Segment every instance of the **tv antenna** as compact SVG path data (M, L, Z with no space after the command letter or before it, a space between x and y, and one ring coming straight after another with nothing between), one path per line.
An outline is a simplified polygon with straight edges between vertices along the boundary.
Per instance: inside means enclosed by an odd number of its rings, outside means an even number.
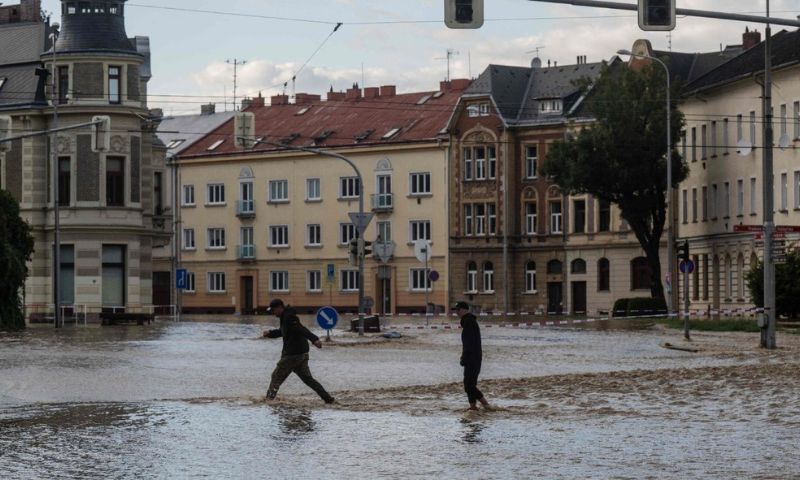
M542 49L546 48L546 46L537 46L532 50L524 52L527 54L534 53L535 51L536 57L539 57L539 50Z
M448 48L446 53L446 57L437 57L434 59L439 60L444 60L446 59L447 64L447 68L446 81L450 82L450 62L452 57L459 54L459 52L451 48Z
M234 86L233 93L233 111L237 111L237 98L236 94L237 90L237 74L238 66L247 64L247 60L239 60L235 58L232 60L229 59L225 62L234 66L233 85Z

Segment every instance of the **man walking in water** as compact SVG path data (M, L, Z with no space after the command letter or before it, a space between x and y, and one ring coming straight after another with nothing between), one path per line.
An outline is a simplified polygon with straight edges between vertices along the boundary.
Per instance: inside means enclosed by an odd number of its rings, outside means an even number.
M461 301L455 304L454 309L460 317L462 344L462 352L460 364L464 367L464 386L468 399L470 405L469 410L477 410L476 402L480 402L484 408L489 410L492 408L484 396L477 387L477 382L481 367L482 359L481 337L479 328L476 317L470 311L470 306L465 302Z
M301 324L294 309L285 306L281 299L275 299L270 302L269 311L281 320L279 329L264 331L263 336L267 338L283 338L283 345L282 356L272 374L271 381L266 396L268 400L274 399L280 387L292 371L307 385L311 388L328 404L334 403L334 398L313 377L309 368L309 350L308 341L312 342L317 348L323 348L319 338Z

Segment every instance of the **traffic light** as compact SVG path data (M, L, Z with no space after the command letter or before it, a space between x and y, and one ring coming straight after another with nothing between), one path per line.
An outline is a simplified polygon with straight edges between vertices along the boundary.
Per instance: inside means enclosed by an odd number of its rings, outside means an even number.
M11 146L11 141L2 141L12 136L12 121L10 116L0 116L0 152L10 150Z
M484 0L445 0L445 23L448 28L455 29L478 29L484 24Z
M107 152L110 148L110 143L111 121L109 116L94 116L91 121L96 122L92 127L92 136L91 140L92 146L92 151L96 153L101 152Z
M358 239L359 238L355 237L350 240L349 245L349 261L352 265L356 265L358 260Z
M365 257L371 254L372 252L371 248L372 242L364 240L364 255Z
M684 261L690 261L689 244L688 240L683 242L685 243L677 245L678 256L679 260Z
M676 0L638 0L638 19L640 29L647 31L669 31L675 29L676 19Z

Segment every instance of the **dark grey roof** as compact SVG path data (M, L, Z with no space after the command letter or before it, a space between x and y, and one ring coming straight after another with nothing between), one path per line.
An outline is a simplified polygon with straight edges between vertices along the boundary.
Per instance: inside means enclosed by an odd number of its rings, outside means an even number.
M107 7L103 13L83 13L79 12L72 14L66 13L62 14L62 26L59 38L56 43L58 53L81 53L88 52L137 54L136 47L127 36L125 31L124 14L110 14ZM111 4L118 5L126 0L94 0L93 4Z
M158 138L168 146L172 142L176 140L185 140L175 148L167 150L167 156L172 156L177 155L200 139L217 128L224 123L233 118L236 112L225 112L221 113L174 116L165 116L159 126L157 134Z
M554 117L560 118L568 114L575 103L580 97L580 88L576 83L583 78L594 80L598 78L602 69L603 62L579 64L561 66L532 68L532 78L525 98L525 102L519 112L517 121L523 123L553 122ZM539 114L538 101L544 99L561 99L563 104L562 115L546 114Z
M687 90L690 93L736 81L764 70L765 42L762 42L696 79L688 85ZM792 32L782 31L772 36L771 49L771 57L773 68L777 69L800 63L800 29Z
M13 106L24 106L36 103L36 94L39 78L35 74L38 65L34 64L23 64L12 66L0 66L0 79L5 78L6 80L0 88L0 108L7 108Z
M525 93L530 77L530 68L525 67L494 65L490 64L484 72L471 85L464 93L468 95L473 94L486 94L491 95L504 118L509 119L515 119Z
M38 61L40 56L44 49L45 29L45 24L41 23L27 23L23 24L14 24L0 25L0 65Z
M744 52L740 45L738 46L730 46L724 50L717 52L695 53L670 52L666 51L653 51L653 55L660 59L666 63L670 71L671 78L675 79L679 78L686 84L690 83L726 62Z

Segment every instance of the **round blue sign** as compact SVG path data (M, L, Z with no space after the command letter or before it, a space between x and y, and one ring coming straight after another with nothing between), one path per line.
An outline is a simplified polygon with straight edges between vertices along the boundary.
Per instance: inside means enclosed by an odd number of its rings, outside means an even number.
M316 319L321 328L327 330L331 330L335 327L338 322L339 314L332 306L326 306L319 309L316 314Z
M683 273L685 273L692 274L695 268L694 262L691 260L682 260L679 264L679 270Z

